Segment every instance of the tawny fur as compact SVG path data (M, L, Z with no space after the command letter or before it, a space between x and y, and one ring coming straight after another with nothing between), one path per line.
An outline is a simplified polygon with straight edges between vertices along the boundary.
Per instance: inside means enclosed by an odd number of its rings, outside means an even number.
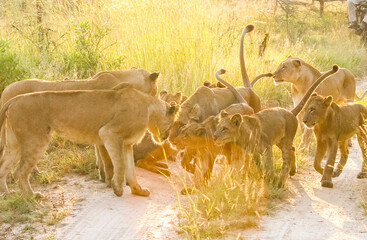
M239 114L221 117L215 134L215 138L224 143L232 143L240 146L244 151L249 153L264 154L264 164L267 176L273 175L273 163L272 146L277 145L282 152L283 164L279 184L280 186L285 184L288 174L292 176L296 173L296 168L295 153L293 145L293 140L295 136L298 124L296 117L302 109L307 100L315 89L325 78L338 71L338 67L334 66L332 70L323 75L317 80L316 80L297 106L291 111L281 108L271 108L263 110L251 116L242 116Z
M129 84L123 83L110 90L100 90L54 91L24 94L13 98L4 105L0 113L0 125L7 119L6 142L1 159L0 174L0 192L8 192L6 177L11 167L20 160L19 166L14 175L18 182L20 188L23 192L31 194L33 193L29 180L29 175L46 149L53 131L70 140L78 143L103 145L111 158L112 162L104 162L106 179L110 179L114 191L117 196L121 196L123 192L123 182L126 178L133 194L145 196L149 196L149 191L141 188L136 179L133 156L132 146L142 138L147 128L156 138L166 139L179 107L172 106L157 98L144 93L134 88Z
M149 71L142 69L129 69L131 70L107 71L100 72L88 80L49 81L36 79L29 79L20 81L13 83L6 87L1 96L0 102L2 107L8 100L18 95L33 92L50 91L81 90L106 89L110 89L121 83L129 83L137 89L154 96L157 92L157 84L159 73L150 73ZM96 146L96 162L101 180L105 182L105 176L103 162L102 158L104 157L109 159L106 149L98 149L100 148L104 148L104 146ZM1 133L0 152L2 152L5 132L6 131L2 128Z
M360 178L367 178L367 150L366 137L364 131L361 129L363 126L367 117L367 110L363 105L355 103L351 103L339 106L331 100L333 100L332 96L324 97L314 94L309 100L304 111L303 121L308 127L312 127L317 139L317 147L314 162L314 168L322 175L321 185L325 187L333 187L332 178L340 175L348 158L348 141L352 136L356 134L363 156L363 162L361 171L357 177ZM338 146L339 146L341 157L336 169L333 173ZM324 170L321 166L321 162L326 152L327 152L327 160Z
M276 84L287 82L291 83L292 98L294 106L296 106L312 84L314 82L320 77L322 73L299 58L289 56L286 60L282 62L274 72L273 77ZM354 102L354 99L362 100L356 96L356 81L354 76L348 69L340 68L340 70L335 74L326 79L315 91L317 93L323 96L327 96L331 95L336 103ZM303 148L310 143L312 131L304 127L302 122L303 112L298 115L298 120L300 124L302 135L300 146L300 148ZM363 98L365 94L361 97Z

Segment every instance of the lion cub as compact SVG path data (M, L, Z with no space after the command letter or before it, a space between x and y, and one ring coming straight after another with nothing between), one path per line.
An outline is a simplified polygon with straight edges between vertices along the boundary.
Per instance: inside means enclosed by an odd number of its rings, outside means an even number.
M276 145L281 149L283 159L282 170L279 185L284 185L289 173L292 177L296 172L296 168L295 153L293 145L293 140L297 131L298 123L296 116L302 109L308 99L317 86L327 77L338 71L338 66L334 65L332 69L320 77L311 87L297 106L291 111L281 108L272 108L263 110L251 116L244 116L237 114L230 116L221 117L216 131L214 135L216 139L224 143L233 143L242 147L245 152L252 153L262 153L265 155L264 164L267 176L273 175L272 145Z
M332 177L336 177L340 175L348 158L348 141L352 136L356 134L363 156L363 162L361 171L357 176L357 178L367 178L367 164L366 137L361 128L367 116L367 110L363 105L355 103L350 103L346 105L339 106L333 102L332 96L324 97L320 96L315 93L310 98L305 107L305 112L303 117L303 121L308 128L313 128L317 141L317 148L314 163L314 167L319 173L323 175L321 181L321 186L333 188ZM334 173L333 172L338 146L341 154L341 158ZM326 152L328 152L327 157L327 162L324 169L321 166L321 162Z
M130 84L122 83L110 90L49 91L19 95L6 102L0 113L0 126L7 121L5 146L0 161L0 192L8 192L6 177L12 166L20 160L19 166L14 174L22 191L29 194L34 194L29 181L30 173L44 153L50 141L53 132L57 132L68 139L78 143L104 145L113 163L103 162L106 170L106 179L111 173L114 193L118 196L123 195L123 183L126 178L133 194L144 196L149 196L149 190L141 188L136 179L133 155L133 145L141 139L147 129L151 132L156 139L163 139L167 138L179 107L170 105L156 97L144 93L134 88Z

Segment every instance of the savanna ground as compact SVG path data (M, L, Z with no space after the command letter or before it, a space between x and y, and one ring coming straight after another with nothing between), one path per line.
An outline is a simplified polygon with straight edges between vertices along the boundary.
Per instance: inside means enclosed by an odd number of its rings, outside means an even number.
M367 51L359 44L359 38L347 29L346 2L327 2L323 17L319 17L318 5L295 5L286 0L276 7L275 0L264 1L194 0L147 0L125 1L103 0L99 1L55 0L0 0L0 79L2 88L14 81L29 78L38 78L52 80L87 78L102 70L127 69L135 67L162 72L158 88L173 91L181 91L188 96L206 80L213 81L215 71L223 67L227 70L226 79L234 85L241 85L238 55L240 34L244 26L250 23L255 24L255 31L245 38L247 72L251 78L261 73L272 71L289 55L297 56L322 71L329 70L334 63L350 69L359 79L360 91L365 89L362 78L366 73ZM33 186L47 195L45 199L24 198L19 193L0 198L0 239L117 239L140 238L151 239L200 238L305 239L366 239L366 218L364 214L367 199L363 194L367 181L354 178L362 161L357 143L353 143L352 153L343 173L334 183L334 189L321 189L318 176L309 165L315 148L311 145L309 154L297 154L299 170L298 174L291 178L286 188L278 189L262 178L260 169L256 166L251 166L238 172L219 164L208 186L189 197L178 195L184 182L190 184L182 176L186 175L180 168L178 163L168 163L174 173L170 179L138 169L138 181L152 191L150 198L133 197L127 190L122 198L115 197L110 189L98 181L93 147L75 145L56 136L32 177ZM253 88L263 102L291 107L290 89L288 84L275 86L268 80L262 80ZM259 46L267 32L271 36L263 57L258 57ZM275 150L277 172L280 165L280 153ZM255 230L243 230L258 226Z

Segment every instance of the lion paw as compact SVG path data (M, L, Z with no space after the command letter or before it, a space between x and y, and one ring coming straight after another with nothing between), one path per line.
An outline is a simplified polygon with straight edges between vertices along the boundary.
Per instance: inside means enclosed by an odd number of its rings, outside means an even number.
M120 196L119 197L123 195L123 187L121 186L116 186L116 184L114 183L112 183L112 187L114 192L116 196Z
M140 188L140 189L135 188L131 188L131 190L132 194L140 196L148 197L150 195L150 191L147 189Z
M360 179L367 178L367 172L360 172L359 174L358 172L357 178Z
M332 177L335 178L335 177L339 177L342 172L342 169L338 169L334 170Z
M333 188L333 183L331 181L325 180L323 180L322 179L321 184L322 187Z
M297 172L297 170L295 169L291 169L289 173L290 176L294 176Z

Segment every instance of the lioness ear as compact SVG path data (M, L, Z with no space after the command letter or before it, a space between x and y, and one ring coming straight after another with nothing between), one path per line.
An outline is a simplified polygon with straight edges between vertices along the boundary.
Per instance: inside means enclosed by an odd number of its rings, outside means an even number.
M223 109L220 113L220 117L223 118L228 116L228 113L224 110Z
M160 74L160 72L153 72L155 73L151 73L149 77L150 80L154 82L156 82L157 81Z
M182 101L181 99L182 102L186 101L188 97L183 95L182 96Z
M176 102L175 103L174 101L170 103L171 106L169 107L168 112L169 115L176 114L180 109L180 105L177 105Z
M206 129L202 127L200 128L195 131L195 135L200 136L204 136L206 132Z
M235 126L239 127L243 120L241 115L240 114L236 114L232 116L231 121Z
M293 60L292 61L293 65L297 67L300 67L301 65L301 61L297 59Z
M167 96L167 91L165 90L161 90L159 94L160 98L163 98L166 94Z
M330 106L330 104L331 104L333 100L332 96L329 96L324 99L324 103L326 106Z

